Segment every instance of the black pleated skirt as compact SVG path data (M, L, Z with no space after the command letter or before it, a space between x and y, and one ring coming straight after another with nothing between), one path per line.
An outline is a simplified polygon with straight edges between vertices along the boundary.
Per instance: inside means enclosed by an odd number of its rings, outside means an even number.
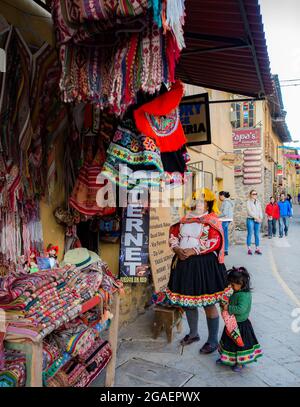
M219 345L220 358L223 363L230 366L237 364L241 365L256 362L258 358L262 356L262 351L260 345L257 340L251 323L249 319L242 322L238 322L240 333L244 343L244 347L239 347L228 335L224 329Z
M226 269L224 264L219 264L216 253L209 253L204 255L198 255L192 256L185 260L179 260L177 256L174 256L172 266L168 287L165 292L169 304L185 307L197 307L213 305L221 300L224 294L228 295L231 291L231 288L227 286L226 277Z

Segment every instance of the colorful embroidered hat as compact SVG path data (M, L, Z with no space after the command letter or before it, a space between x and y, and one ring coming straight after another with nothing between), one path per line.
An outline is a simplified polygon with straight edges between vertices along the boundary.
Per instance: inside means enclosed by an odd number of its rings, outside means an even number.
M194 207L196 205L196 201L202 198L206 201L214 201L213 205L212 210L215 214L219 214L220 212L217 204L217 200L215 195L212 191L207 188L200 188L193 192L191 196L186 199L184 205L186 209L190 209Z
M95 263L100 260L99 256L95 253L85 248L75 248L77 249L72 249L66 252L63 260L61 264L63 266L67 264L71 264L76 266L76 267L81 269L85 268L94 263Z
M161 152L171 152L179 150L187 141L180 121L179 106L184 90L183 82L176 81L169 91L159 96L153 100L143 105L134 111L134 117L137 129L143 134L154 139Z

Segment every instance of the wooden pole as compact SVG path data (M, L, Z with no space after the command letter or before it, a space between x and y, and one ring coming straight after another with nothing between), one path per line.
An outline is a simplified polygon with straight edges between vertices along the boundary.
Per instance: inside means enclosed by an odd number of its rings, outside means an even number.
M112 349L112 357L107 367L105 385L105 387L114 387L115 378L116 360L117 355L118 337L119 320L120 302L120 296L117 292L114 297L112 308L113 317L109 332L109 341L111 345Z
M31 380L30 387L42 387L43 385L42 377L43 369L43 340L36 342L31 341L31 346L32 351L31 360Z

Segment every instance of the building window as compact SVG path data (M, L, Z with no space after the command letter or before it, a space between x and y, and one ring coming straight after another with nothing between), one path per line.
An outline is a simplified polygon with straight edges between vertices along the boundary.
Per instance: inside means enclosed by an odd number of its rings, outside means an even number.
M236 103L232 103L231 109L232 115L232 120L231 120L233 128L246 128L253 127L255 124L255 107L253 102L240 102Z

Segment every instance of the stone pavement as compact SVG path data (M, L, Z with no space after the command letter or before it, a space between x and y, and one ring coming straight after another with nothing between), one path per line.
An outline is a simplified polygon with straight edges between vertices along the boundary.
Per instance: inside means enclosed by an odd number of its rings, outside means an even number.
M257 337L263 349L264 355L258 362L247 366L242 373L233 373L229 367L214 364L218 354L200 355L198 351L207 338L207 330L203 309L200 313L199 330L202 342L185 347L183 353L179 341L188 330L186 320L184 320L184 332L176 335L173 342L168 344L164 333L156 340L152 340L151 327L153 312L150 308L133 323L121 330L118 354L115 386L145 386L149 387L166 386L196 387L217 386L248 386L252 387L275 386L287 386L296 387L300 386L300 257L299 253L300 241L300 207L295 205L295 216L292 220L288 238L262 239L263 256L247 256L245 246L234 246L230 248L230 253L226 260L226 266L246 266L252 276L253 296L253 305L250 317ZM224 324L220 322L220 336Z

